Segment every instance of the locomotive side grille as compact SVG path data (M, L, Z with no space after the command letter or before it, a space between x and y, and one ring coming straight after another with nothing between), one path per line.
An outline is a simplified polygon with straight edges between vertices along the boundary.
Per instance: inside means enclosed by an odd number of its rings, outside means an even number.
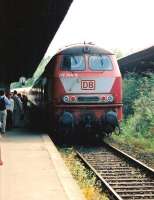
M99 102L100 101L99 97L95 96L87 96L89 97L85 96L81 96L77 98L78 102L86 103L87 102Z

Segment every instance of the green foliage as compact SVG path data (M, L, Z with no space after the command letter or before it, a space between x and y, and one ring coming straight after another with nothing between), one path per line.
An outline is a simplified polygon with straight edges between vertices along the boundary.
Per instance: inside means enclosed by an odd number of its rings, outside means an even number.
M140 94L139 98L135 100L133 108L134 110L134 116L135 122L134 126L135 130L134 130L136 133L141 135L145 137L154 137L154 98L154 89L153 84L150 84L153 82L153 78L147 79L149 78L143 78L142 83L140 89Z
M117 137L113 136L115 140L125 143L133 145L135 145L146 151L154 151L154 75L151 75L147 77L145 77L133 76L135 75L127 77L124 81L124 100L125 118L122 124L122 127L123 131L122 135Z
M134 104L135 100L139 98L143 95L144 96L146 96L151 95L152 89L154 86L154 75L149 75L148 77L144 77L137 75L133 73L131 73L127 75L128 76L124 78L123 83L123 96L124 112L125 119L126 118L130 115L134 114ZM152 98L152 95L151 97L149 96L149 98Z
M140 85L140 81L139 77L134 74L128 74L126 78L123 81L123 98L124 112L124 116L127 117L129 116L127 115L130 115L134 113L133 105L134 101L134 100L138 98L140 92L139 89Z

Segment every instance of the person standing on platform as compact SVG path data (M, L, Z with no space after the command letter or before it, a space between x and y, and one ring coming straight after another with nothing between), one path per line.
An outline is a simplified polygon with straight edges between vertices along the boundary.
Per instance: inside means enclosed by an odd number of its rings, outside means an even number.
M12 97L14 101L14 105L13 116L13 126L16 127L20 127L20 122L21 116L23 112L23 107L21 99L18 97L16 89L13 93L13 97Z
M27 107L28 99L26 95L25 94L23 95L22 96L23 109L24 113L27 111Z
M18 93L17 95L20 99L22 103L22 97L21 93Z
M11 93L8 93L6 96L8 99L10 103L11 104L6 107L7 111L7 120L6 125L7 123L7 128L10 129L13 127L13 115L14 105L14 101L11 97Z
M1 129L1 133L4 134L5 132L6 124L7 114L6 107L10 105L10 103L8 99L5 95L4 91L2 90L0 90L0 115Z

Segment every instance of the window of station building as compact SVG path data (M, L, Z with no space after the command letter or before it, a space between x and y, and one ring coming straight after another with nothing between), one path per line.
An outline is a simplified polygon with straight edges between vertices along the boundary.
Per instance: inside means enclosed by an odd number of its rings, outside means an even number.
M65 71L83 71L85 68L85 61L83 56L79 55L64 55L61 66L61 69Z
M113 66L112 68L112 63L109 57L105 55L93 55L89 56L89 66L91 70L96 71L107 71L112 70Z

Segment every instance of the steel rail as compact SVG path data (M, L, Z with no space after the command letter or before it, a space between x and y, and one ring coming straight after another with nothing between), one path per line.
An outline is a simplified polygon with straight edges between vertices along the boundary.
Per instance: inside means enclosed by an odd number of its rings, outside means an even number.
M107 182L107 180L106 182L104 178L103 180L103 177L91 166L81 154L77 151L76 152L79 158L81 158L85 165L88 166L89 169L93 171L96 176L101 182L105 188L106 188L110 195L112 195L114 199L118 200L122 200L122 199L114 190Z
M129 161L133 163L140 168L144 170L152 176L154 177L154 169L151 168L142 162L138 160L124 152L113 146L106 143L104 143L106 146L115 152L116 152L120 155L124 157L129 160Z
M111 198L118 200L129 199L154 199L154 170L131 156L116 148L106 143L103 143L103 146L95 147L96 149L89 152L80 150L80 149L76 150L77 155L81 160L96 176L101 182L103 187L107 190ZM82 149L87 150L85 147ZM98 149L102 149L102 151Z

